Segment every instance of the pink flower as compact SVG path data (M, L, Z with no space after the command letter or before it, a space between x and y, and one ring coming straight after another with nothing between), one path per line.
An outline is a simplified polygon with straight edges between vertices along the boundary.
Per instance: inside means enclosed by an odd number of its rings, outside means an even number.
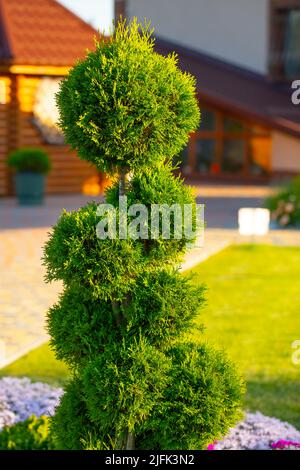
M280 440L276 442L271 444L271 448L274 449L278 450L283 450L286 448L292 447L300 449L300 442L290 441L282 440Z
M208 451L212 451L215 450L215 446L216 442L213 443L208 445L207 448Z

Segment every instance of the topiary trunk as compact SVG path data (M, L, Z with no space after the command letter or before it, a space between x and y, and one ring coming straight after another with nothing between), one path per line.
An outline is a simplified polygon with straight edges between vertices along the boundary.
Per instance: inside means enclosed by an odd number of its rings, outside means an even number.
M52 346L58 359L67 362L73 374L51 424L59 448L69 449L201 449L225 434L240 416L240 405L243 388L240 378L224 354L207 345L201 328L194 321L204 303L204 286L194 286L189 277L179 273L178 269L189 241L188 236L176 237L175 216L171 216L170 237L165 237L160 223L155 237L149 226L145 237L134 236L122 238L119 234L120 198L126 196L128 205L146 208L150 217L152 205L176 205L182 210L187 203L195 209L195 202L190 189L173 172L172 158L178 154L187 142L189 133L197 128L199 119L194 78L178 69L176 56L163 57L154 52L150 31L134 22L128 26L120 23L113 38L100 41L84 60L76 64L62 84L58 97L62 126L67 140L80 156L110 174L119 176L106 193L106 204L110 204L109 216L117 221L115 237L100 239L96 230L104 222L103 205L92 203L76 211L62 214L53 230L45 249L44 261L47 268L47 281L62 279L65 287L59 301L48 313L48 326ZM131 212L125 216L125 227L131 230L135 215ZM140 232L146 229L139 225L136 235Z

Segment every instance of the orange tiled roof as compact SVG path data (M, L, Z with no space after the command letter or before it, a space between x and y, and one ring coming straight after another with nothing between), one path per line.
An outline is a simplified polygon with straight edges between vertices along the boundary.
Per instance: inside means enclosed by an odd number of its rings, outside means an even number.
M79 58L84 56L86 49L93 49L96 31L90 26L63 6L54 0L0 0L0 62L8 62L23 65L46 65L65 66L72 65Z

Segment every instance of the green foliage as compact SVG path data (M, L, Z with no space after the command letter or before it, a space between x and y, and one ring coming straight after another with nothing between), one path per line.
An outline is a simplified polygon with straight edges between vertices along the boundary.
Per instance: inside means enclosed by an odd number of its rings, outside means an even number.
M54 450L55 448L53 437L49 431L49 418L45 416L38 418L35 415L26 420L18 423L10 427L5 427L0 433L0 450Z
M83 385L81 380L77 377L76 377L66 385L65 392L60 403L56 410L56 414L51 420L50 430L55 437L55 445L58 450L85 450L85 442L87 442L91 445L96 443L95 432L98 436L98 427L91 423L83 394Z
M134 22L128 26L120 23L114 36L99 43L96 49L74 67L62 85L58 97L62 127L70 144L77 149L80 156L115 175L115 182L106 194L106 203L110 204L109 214L99 215L96 202L71 213L64 212L56 224L45 247L44 263L47 270L47 280L63 280L65 289L58 302L48 312L48 328L56 357L67 362L73 371L74 379L69 385L52 422L52 429L59 448L76 449L189 448L200 449L227 431L239 416L242 387L240 378L222 354L186 341L196 329L194 320L204 302L204 287L193 287L191 280L178 272L178 264L190 240L185 234L180 240L176 238L178 228L174 213L169 214L171 223L169 240L164 234L162 220L159 218L157 237L125 238L119 234L120 196L126 196L128 205L143 204L149 212L151 204L183 207L189 203L195 210L195 202L190 189L184 185L182 180L174 176L171 161L187 142L189 132L196 128L199 120L194 79L177 68L175 56L163 57L155 53L149 31ZM117 220L115 238L98 239L96 228L109 217ZM134 216L127 214L123 224L129 231ZM191 221L194 229L196 218L192 212ZM202 334L202 326L196 332Z
M155 407L150 419L144 423L143 430L140 440L140 447L146 449L206 449L207 444L224 436L242 415L239 408L243 395L243 389L240 378L235 369L227 359L223 351L215 351L204 344L198 344L186 342L180 342L170 347L166 354L172 362L172 366L169 370L170 376L159 406Z
M270 209L273 220L278 222L282 227L288 226L292 226L300 223L300 175L294 179L286 187L281 190L275 195L268 198L266 202L266 206Z
M127 322L126 327L128 336L137 336L141 331L145 335L152 344L164 349L177 337L179 332L182 334L189 331L193 325L193 319L197 317L204 304L204 294L205 290L204 286L196 287L191 284L190 278L172 270L160 269L143 273L137 280L134 292L132 293L131 300L126 309L126 314Z
M176 272L159 269L142 273L136 280L135 285L125 303L120 305L120 312L124 318L118 329L115 328L116 317L111 301L88 299L88 293L78 284L73 283L70 287L66 288L58 303L51 308L48 313L48 331L52 339L50 343L56 353L57 358L64 361L71 366L78 364L83 365L92 357L104 352L106 348L121 341L124 336L136 338L141 332L147 336L149 343L160 346L162 340L165 348L172 339L176 338L179 330L183 332L189 331L192 325L192 320L197 316L204 301L204 286L196 287L191 284L189 277L183 276Z
M184 184L184 181L179 177L175 177L173 173L174 168L170 163L161 164L156 166L150 170L142 168L134 172L126 188L126 194L128 207L134 204L142 204L148 209L148 228L149 240L144 244L143 251L147 257L152 262L157 262L161 265L162 261L169 262L180 261L186 249L188 243L192 243L194 239L188 239L183 230L181 238L176 239L176 231L174 210L170 214L170 239L164 238L162 227L162 210L160 213L159 233L157 239L151 238L151 205L166 205L171 207L175 204L179 206L183 214L184 206L190 204L193 210L191 215L192 221L192 227L195 232L196 226L196 211L195 198L193 197L191 188ZM106 194L106 201L115 207L119 207L119 184L118 181L107 189ZM180 226L182 229L182 221Z
M118 448L118 442L126 441L127 432L133 433L138 437L140 425L148 420L156 404L162 400L163 392L168 385L168 374L171 364L170 359L156 348L148 344L146 340L140 337L120 344L114 344L102 354L95 358L85 370L84 377L84 382L89 413L93 420L98 425L100 441L105 442L108 447L111 441L113 448Z
M71 287L68 287L61 296L60 301L49 310L48 315L48 329L51 339L50 343L54 350L58 359L63 360L72 366L83 363L89 358L101 353L109 341L113 342L120 339L121 334L115 327L115 320L111 301L89 299L85 299L84 289L78 284L73 283Z
M85 207L70 213L64 211L58 221L49 240L45 245L44 262L47 269L47 281L62 280L67 284L78 283L82 288L82 295L88 294L100 299L122 299L134 282L134 276L140 272L142 259L142 244L136 244L129 238L125 240L113 239L101 240L97 238L96 229L97 224L101 218L96 214L97 208L97 203L90 203Z
M9 166L19 172L48 173L51 169L51 163L49 158L46 152L39 148L23 148L15 151L11 153L9 157L7 162Z
M94 52L90 52L84 60L77 63L63 82L57 100L61 113L60 124L70 145L76 149L80 157L96 164L99 169L113 173L116 167L127 168L138 168L158 162L179 153L187 142L189 133L197 128L199 115L195 93L195 79L188 74L181 72L177 67L177 58L175 54L163 57L153 51L154 43L149 29L134 22L127 26L124 22L118 26L113 37L100 39Z

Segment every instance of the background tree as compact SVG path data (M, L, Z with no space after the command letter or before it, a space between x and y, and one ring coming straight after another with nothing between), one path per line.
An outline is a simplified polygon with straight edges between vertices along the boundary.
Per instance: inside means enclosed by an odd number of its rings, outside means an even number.
M178 273L178 265L185 251L188 239L174 239L174 220L170 240L165 240L161 234L156 240L109 239L101 240L96 237L96 226L100 219L96 214L97 204L92 202L79 210L61 215L46 245L44 258L48 281L59 279L64 281L65 289L58 303L51 308L48 315L48 325L52 346L58 358L67 362L74 373L52 421L52 429L59 447L70 449L200 449L226 433L239 417L242 387L240 378L222 352L215 351L202 341L202 331L195 334L193 322L204 302L204 286L195 287L187 276ZM189 133L197 128L199 120L194 78L178 69L175 54L164 57L155 52L151 32L134 21L129 26L125 22L118 25L114 37L101 39L94 52L90 52L84 60L76 64L62 84L58 97L61 118L60 123L69 144L85 159L114 176L114 182L106 195L106 200L118 210L119 196L126 194L129 204L142 203L148 207L152 204L195 204L191 191L173 172L172 160L187 143Z

